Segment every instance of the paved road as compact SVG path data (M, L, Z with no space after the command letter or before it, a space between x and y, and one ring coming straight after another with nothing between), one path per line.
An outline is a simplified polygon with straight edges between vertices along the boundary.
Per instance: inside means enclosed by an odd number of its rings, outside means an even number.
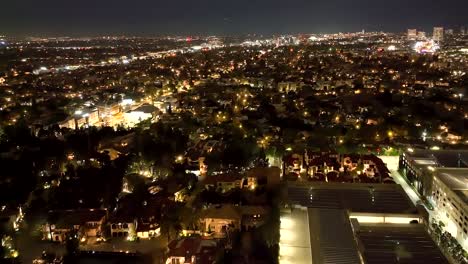
M391 170L391 175L396 183L402 186L403 189L406 193L415 206L416 206L419 201L421 200L419 195L416 192L408 183L399 172L395 170Z
M402 187L411 200L415 206L421 200L420 197L408 183L398 171L399 156L379 156L380 159L384 162L391 173L391 175L396 183L402 186Z

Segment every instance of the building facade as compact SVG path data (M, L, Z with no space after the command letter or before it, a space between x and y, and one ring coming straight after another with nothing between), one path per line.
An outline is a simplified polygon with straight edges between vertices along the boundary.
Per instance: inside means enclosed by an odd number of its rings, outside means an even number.
M433 40L438 42L443 41L444 37L444 28L442 27L434 27L433 32Z

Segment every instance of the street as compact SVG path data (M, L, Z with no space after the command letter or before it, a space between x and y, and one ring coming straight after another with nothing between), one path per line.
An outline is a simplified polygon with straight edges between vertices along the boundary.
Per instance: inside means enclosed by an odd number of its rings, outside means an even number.
M379 156L380 159L385 163L387 167L390 171L392 177L397 184L401 185L405 192L408 196L414 205L416 206L419 201L421 200L419 196L416 192L408 183L398 171L398 165L399 157L397 156Z

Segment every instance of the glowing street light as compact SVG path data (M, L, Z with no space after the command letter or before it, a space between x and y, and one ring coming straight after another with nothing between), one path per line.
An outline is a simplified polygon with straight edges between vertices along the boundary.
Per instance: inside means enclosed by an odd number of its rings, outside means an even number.
M184 158L182 157L184 156L180 155L176 157L176 162L181 163L182 163Z

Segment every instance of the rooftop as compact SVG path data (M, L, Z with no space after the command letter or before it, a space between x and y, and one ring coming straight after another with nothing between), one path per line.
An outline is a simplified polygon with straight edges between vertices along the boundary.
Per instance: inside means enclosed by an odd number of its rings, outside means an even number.
M236 206L228 204L224 205L221 205L212 207L207 209L203 211L202 216L205 218L227 219L240 219L241 215L240 208Z
M468 202L468 168L466 169L450 168L452 169L444 168L438 168L436 171L436 177L442 181L445 185L456 193L465 203Z
M216 253L217 248L217 244L215 240L205 240L200 237L187 237L176 240L171 241L168 246L169 249L168 256L175 257L189 257L196 256L196 257L200 263L211 263L214 261L214 257Z
M437 165L438 167L457 168L468 168L468 150L428 150L416 149L411 152L410 151L404 152L407 158L414 161L418 165Z
M223 174L217 175L213 175L205 178L203 182L206 185L219 183L217 182L233 182L242 180L242 175L241 175L237 173L225 173Z
M307 207L330 209L346 209L355 212L380 213L412 213L417 211L411 202L403 190L400 185L394 184L389 185L383 184L373 184L341 183L337 184L323 183L311 183L307 184L289 184L288 189L288 194L289 198L292 203Z
M349 218L344 210L336 209L310 208L308 210L308 214L310 233L310 239L313 263L336 264L356 264L361 263L359 258L358 251L351 227Z
M54 224L58 228L69 228L75 225L82 225L88 222L98 222L102 220L106 215L106 211L101 209L81 209L77 210L49 211L48 220L50 224Z
M434 263L443 264L448 262L440 251L437 246L424 229L423 225L417 224L408 224L388 225L377 224L373 225L360 225L356 235L364 248L363 255L367 264L389 264L406 263L417 264Z

